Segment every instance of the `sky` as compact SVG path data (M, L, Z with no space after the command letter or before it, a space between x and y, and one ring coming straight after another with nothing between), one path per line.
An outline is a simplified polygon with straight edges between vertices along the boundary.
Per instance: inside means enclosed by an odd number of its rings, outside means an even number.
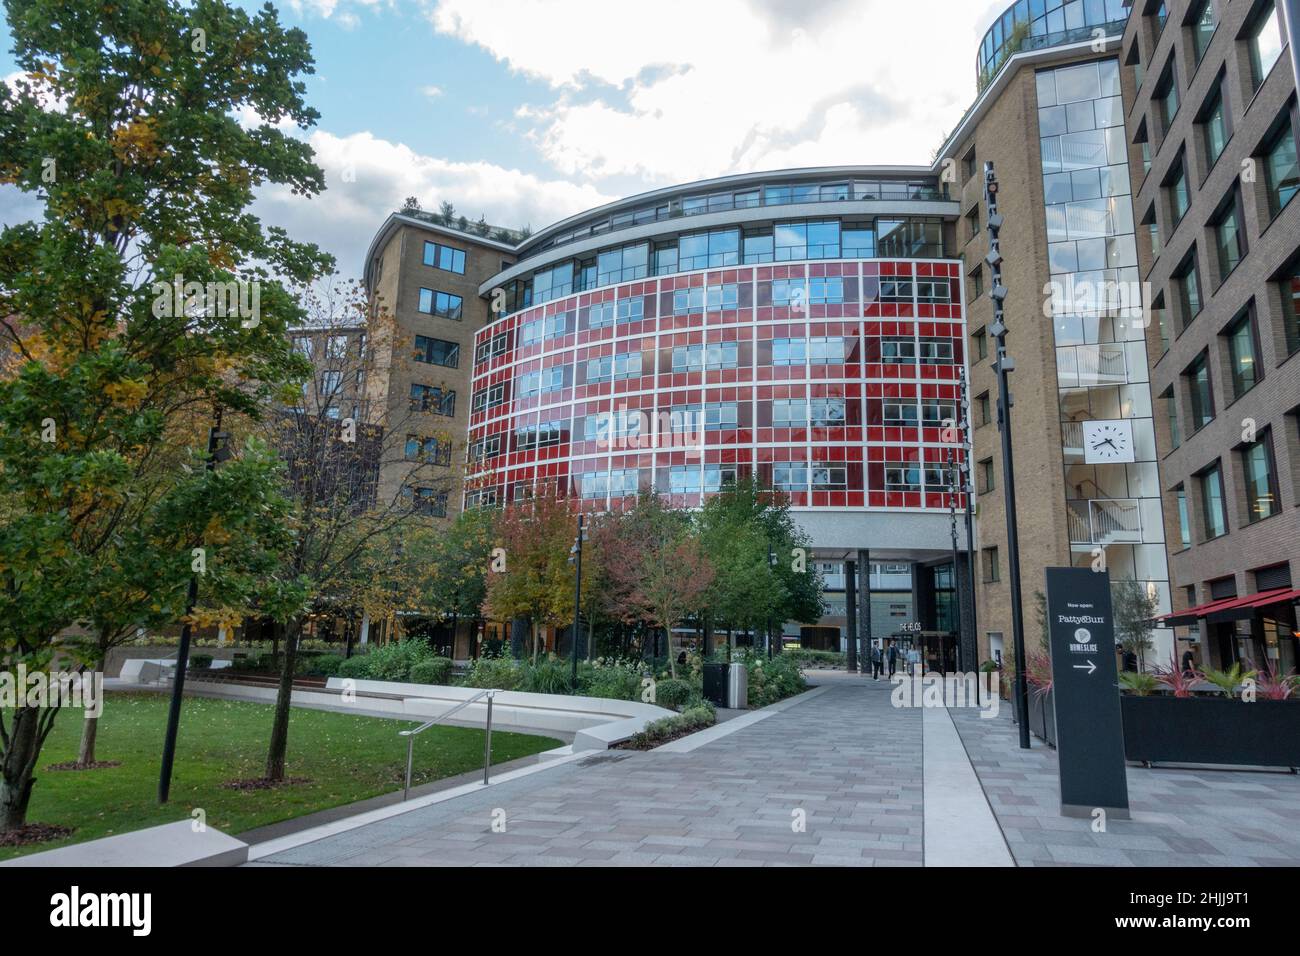
M412 195L428 210L447 200L472 221L483 215L494 225L538 228L601 203L664 186L748 171L837 164L924 164L975 98L975 53L984 31L1009 0L653 0L276 0L282 20L308 33L317 71L306 79L307 101L322 114L315 128L293 131L310 143L326 176L326 192L310 200L271 185L260 191L253 212L336 255L343 276L360 276L366 246L387 215ZM7 185L0 188L0 224L39 217L40 204ZM16 73L8 30L3 30L0 78Z

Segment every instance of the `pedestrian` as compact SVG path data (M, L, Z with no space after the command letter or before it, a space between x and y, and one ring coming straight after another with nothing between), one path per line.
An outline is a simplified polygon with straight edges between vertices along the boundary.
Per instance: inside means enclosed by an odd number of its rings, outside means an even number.
M872 662L873 680L878 680L882 669L882 653L879 645L873 645L871 658Z
M897 670L898 652L896 645L891 644L888 651L888 674L891 680Z
M1181 667L1184 677L1190 679L1194 674L1195 669L1194 662L1194 654L1190 648L1183 653Z

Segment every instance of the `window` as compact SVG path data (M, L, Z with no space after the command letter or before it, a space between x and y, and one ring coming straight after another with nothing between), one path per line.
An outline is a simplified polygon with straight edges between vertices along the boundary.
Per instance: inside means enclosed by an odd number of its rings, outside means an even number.
M702 480L703 476L699 466L675 466L669 469L669 492L676 495L701 493L703 487Z
M919 467L900 464L887 464L885 468L885 487L886 491L918 492L922 490L924 477Z
M1180 539L1182 548L1189 548L1192 543L1191 533L1186 491L1184 485L1180 484L1175 489L1180 530Z
M696 404L673 407L670 412L670 426L673 433L698 432L702 426L704 431L718 431L738 428L738 406L734 403L710 403L703 405Z
M967 227L966 232L968 241L974 239L979 235L980 229L979 207L975 206L965 217Z
M410 406L413 411L429 412L450 417L455 415L455 403L456 395L454 391L445 391L438 387L416 384L412 384L410 391Z
M656 245L654 256L654 269L655 275L665 275L677 272L679 259L678 245L674 243Z
M908 338L886 338L881 341L882 357L882 362L886 364L915 364L917 355L915 340Z
M1189 390L1192 419L1191 423L1193 433L1213 421L1215 414L1212 386L1208 364L1208 352L1202 352L1183 373Z
M704 492L717 492L727 485L736 485L738 478L737 468L733 465L704 465Z
M1174 164L1168 179L1165 183L1166 192L1168 196L1171 216L1175 228L1182 220L1188 211L1190 203L1186 167L1186 159L1185 155L1180 154Z
M505 403L505 383L497 383L481 389L473 393L471 401L471 410L476 412L501 405Z
M809 280L808 300L809 304L816 305L841 304L844 302L844 279L839 277L814 277ZM935 301L947 302L946 293L944 299Z
M1286 269L1280 283L1280 289L1285 327L1285 338L1288 355L1300 350L1300 258L1296 258Z
M895 401L885 401L882 406L882 423L886 425L914 426L918 425L918 410L915 402Z
M968 301L974 301L982 296L984 290L983 267L981 266L969 274L969 297Z
M812 365L822 365L843 364L846 359L845 339L841 337L814 337L809 342L809 360Z
M619 282L644 278L648 275L650 248L647 242L599 252L597 263L597 285L602 286Z
M1177 76L1172 56L1155 90L1153 101L1161 121L1161 132L1167 135L1172 126L1180 105Z
M985 494L995 489L995 475L993 458L989 457L977 463L977 474L978 484L977 489L979 494Z
M1203 58L1216 29L1216 23L1212 0L1200 0L1199 9L1193 4L1193 12L1189 21L1192 34L1192 41L1196 60L1198 64Z
M771 228L746 232L743 241L743 263L748 264L770 263L774 261L774 237Z
M1172 279L1179 304L1181 325L1185 329L1200 312L1202 307L1199 278L1195 249L1194 248Z
M979 426L987 425L993 420L992 415L990 394L987 391L976 397L977 422Z
M1266 432L1257 441L1246 446L1241 452L1246 498L1246 522L1251 523L1278 513L1280 507L1270 433Z
M875 257L876 237L874 226L850 223L844 223L841 232L841 257L846 259L855 258L863 259Z
M439 291L423 288L419 289L419 298L418 311L423 313L453 320L458 320L462 319L463 301L462 297Z
M809 469L805 463L776 463L773 467L773 487L788 491L807 491L809 478Z
M437 438L408 435L405 446L405 456L407 460L420 461L445 466L449 466L451 462L451 443Z
M1251 389L1259 382L1260 374L1255 329L1251 311L1249 307L1224 333L1227 340L1234 398L1239 398Z
M604 356L588 360L586 368L586 380L588 384L626 379L642 376L642 352L636 351L616 355Z
M1246 254L1247 250L1241 207L1240 192L1235 186L1210 222L1214 233L1218 262L1219 283L1226 280Z
M719 342L673 348L672 359L672 368L674 373L696 372L738 368L738 342Z
M949 422L956 423L958 419L957 410L954 403L947 401L931 399L923 399L921 403L921 419L927 426L936 427L945 427Z
M458 368L459 350L459 345L453 342L417 335L415 339L414 357L416 361L431 364L452 368Z
M1203 108L1198 121L1203 142L1207 170L1213 168L1222 154L1230 137L1222 78Z
M679 271L688 271L740 264L740 232L734 228L693 234L680 237L678 245L678 263Z
M1297 159L1297 145L1289 118L1267 142L1264 149L1265 182L1271 216L1276 217L1300 190L1300 164Z
M341 385L342 377L342 372L335 370L327 370L322 373L320 386L319 395L326 398L330 398L335 397Z
M1158 37L1163 31L1167 23L1168 17L1168 13L1167 4L1161 0L1150 13L1155 23L1155 32Z
M528 398L561 390L565 387L566 366L557 366L548 369L524 374L518 377L517 392L520 397ZM490 393L487 400L489 408L492 404Z
M984 583L995 583L1000 581L1000 569L998 548L990 547L981 550L981 557L982 575Z
M1144 216L1140 223L1146 227L1150 252L1152 260L1158 259L1163 249L1162 239L1160 233L1154 203Z
M573 290L574 274L574 263L569 261L535 273L532 281L533 285L532 300L534 304L539 304L571 294Z
M474 463L480 463L490 458L495 457L500 454L502 447L502 434L496 434L476 441L468 448L467 461ZM408 458L410 450L409 444L412 437L408 436Z
M568 420L554 420L536 424L529 424L517 427L515 431L515 449L521 451L555 446L561 444L568 429ZM588 436L587 440L594 440Z
M1177 402L1175 393L1171 385L1160 397L1164 404L1166 417L1170 435L1171 450L1177 450L1181 445L1181 433L1177 411Z
M848 469L845 464L833 463L820 463L813 466L811 470L811 479L813 491L829 491L846 489L848 485Z
M1227 534L1227 529L1221 468L1217 462L1200 475L1203 519L1205 524L1206 540L1212 540Z
M919 353L920 364L929 365L952 364L954 360L954 352L952 339L922 338L919 344Z
M616 319L619 324L644 320L645 297L641 296L617 299L616 308Z
M808 403L802 399L784 399L772 401L772 425L776 428L785 428L806 427L808 423Z
M813 398L809 404L810 424L814 427L839 427L845 424L846 405L844 399L834 398Z
M773 366L793 366L806 364L807 356L807 339L773 339Z
M476 348L475 355L475 364L480 364L505 353L507 349L508 338L506 334L502 333L494 336L489 340L481 342Z
M1269 2L1253 22L1247 33L1246 40L1249 48L1253 89L1258 90L1262 85L1279 58L1283 47L1282 32L1277 9L1274 2Z
M448 493L429 488L404 486L402 492L403 496L410 502L411 510L416 514L434 517L445 517L447 513Z
M988 336L985 328L981 328L971 335L975 345L976 356L978 360L983 360L987 358L988 352Z
M465 274L466 252L438 243L426 241L423 246L423 264L458 274Z
M806 259L840 258L840 222L836 220L818 222L793 222L777 223L774 228L776 261L796 261Z

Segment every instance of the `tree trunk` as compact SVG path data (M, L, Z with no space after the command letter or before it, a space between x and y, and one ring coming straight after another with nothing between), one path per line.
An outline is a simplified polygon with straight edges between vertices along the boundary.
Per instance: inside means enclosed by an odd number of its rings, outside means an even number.
M13 724L8 728L9 736L0 765L0 834L21 827L26 823L27 811L34 780L32 775L40 752L39 708L25 707L14 713Z
M84 720L80 742L77 763L78 767L88 767L96 762L95 750L99 723L98 717L87 716Z
M676 658L674 654L672 630L670 627L664 627L666 651L670 665L670 674L673 679L677 678L676 667Z
M588 636L587 658L588 662L594 661L594 621L589 617L588 631L587 638Z
M295 619L285 628L284 661L280 676L267 759L265 776L267 780L278 782L284 780L291 704L291 699L297 648L301 631L300 622ZM275 626L277 637L282 627L278 622Z

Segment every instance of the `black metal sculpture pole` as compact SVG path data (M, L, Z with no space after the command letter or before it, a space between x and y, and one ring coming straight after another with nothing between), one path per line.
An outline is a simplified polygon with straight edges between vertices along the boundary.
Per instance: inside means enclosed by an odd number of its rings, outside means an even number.
M1015 661L1015 701L1021 750L1031 748L1028 724L1028 698L1021 589L1021 582L1011 422L1012 397L1010 393L1008 376L1015 368L1014 360L1007 354L1004 305L1008 292L1002 284L1000 241L999 237L1004 221L998 210L999 185L992 162L985 162L985 195L989 249L986 258L991 270L991 296L994 307L994 322L990 329L996 344L996 370L998 382L998 424L1001 440L1004 498L1006 514L1008 572L1012 618L1012 632Z

